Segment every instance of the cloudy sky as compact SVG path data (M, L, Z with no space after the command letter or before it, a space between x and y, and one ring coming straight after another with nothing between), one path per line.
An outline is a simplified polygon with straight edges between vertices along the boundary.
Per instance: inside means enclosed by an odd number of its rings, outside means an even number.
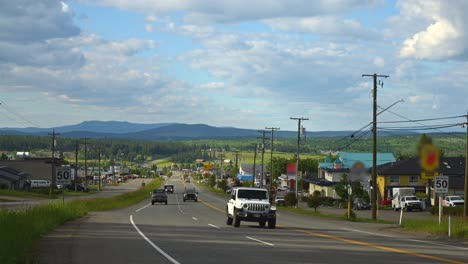
M150 123L172 122L257 129L274 126L286 130L295 130L298 124L289 117L307 117L304 126L310 131L358 129L372 120L372 78L361 75L375 73L389 76L378 89L378 105L384 109L400 99L404 99L379 116L379 121L432 118L465 115L468 108L468 35L464 32L468 24L468 1L416 0L412 1L358 0L156 0L87 0L67 1L43 0L0 1L0 127L54 127L92 120ZM446 124L465 120L442 120Z

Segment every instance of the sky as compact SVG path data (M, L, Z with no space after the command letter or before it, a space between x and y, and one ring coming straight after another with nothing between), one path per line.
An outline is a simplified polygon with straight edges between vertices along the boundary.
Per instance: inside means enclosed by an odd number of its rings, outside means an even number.
M403 125L383 122L440 118L438 125L466 122L466 118L442 119L468 114L468 35L464 32L468 24L468 1L417 0L397 1L373 0L156 0L88 0L66 1L44 0L0 1L0 127L35 127L50 128L94 120L107 121L126 121L134 123L181 123L254 129L277 127L283 130L297 130L297 122L290 117L308 118L302 122L307 131L357 130L372 121L373 79L362 74L388 75L377 88L377 104L380 110L393 106L378 116L378 121L390 128ZM453 130L465 131L460 125ZM421 122L404 124L418 126Z

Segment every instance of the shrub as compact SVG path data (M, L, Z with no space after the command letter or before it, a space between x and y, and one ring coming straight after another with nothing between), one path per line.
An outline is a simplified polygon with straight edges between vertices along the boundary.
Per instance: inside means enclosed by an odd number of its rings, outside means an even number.
M321 205L322 201L321 197L314 195L310 195L308 198L308 199L307 203L310 208L314 208L315 213L316 212L318 207Z
M462 206L456 207L445 207L444 205L443 210L443 215L460 216L462 216L464 208ZM433 206L431 209L431 214L434 215L438 215L439 213L439 207L437 206Z
M285 197L285 204L286 206L290 206L291 207L296 205L297 204L297 200L296 195L294 192L289 192Z

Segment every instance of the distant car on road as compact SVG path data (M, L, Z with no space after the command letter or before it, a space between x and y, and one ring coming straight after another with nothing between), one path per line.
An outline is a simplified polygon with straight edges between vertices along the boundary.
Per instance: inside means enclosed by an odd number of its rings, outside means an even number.
M356 210L370 210L372 207L369 203L362 198L355 198L353 204L353 209Z
M275 204L278 205L283 205L284 207L285 203L285 197L280 195L277 195L275 198Z
M84 192L88 192L89 191L88 187L82 184L77 184L76 187L76 191ZM75 185L73 184L69 184L65 186L65 189L71 191L75 191Z
M174 191L174 185L170 184L166 184L165 186L164 184L164 189L166 193L173 193Z
M160 203L164 203L166 206L168 202L167 199L167 195L165 190L163 189L156 189L151 192L151 199L152 197L151 203L153 206L155 202Z
M194 189L186 189L183 195L183 201L185 202L187 200L192 200L196 202L198 201L198 192Z
M443 202L444 207L445 206L452 207L460 206L464 206L464 200L459 196L446 196Z

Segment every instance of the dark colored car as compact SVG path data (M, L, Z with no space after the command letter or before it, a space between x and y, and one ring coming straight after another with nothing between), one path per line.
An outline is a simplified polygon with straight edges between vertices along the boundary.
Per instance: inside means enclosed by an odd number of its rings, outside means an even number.
M356 210L370 210L372 208L370 204L365 200L362 198L355 198L353 204L353 209Z
M77 184L76 187L76 191L84 192L88 192L89 191L88 187L82 184ZM65 189L71 191L75 191L75 185L73 184L69 184L65 186Z
M164 184L164 189L166 193L173 193L174 191L174 185L170 184L166 184L165 186Z
M151 203L153 206L155 202L159 203L163 203L167 205L167 195L165 189L156 189L151 192L151 198L152 198Z
M189 189L185 190L185 191L183 195L183 201L185 202L187 200L192 200L196 202L197 202L198 198L198 192L194 189Z

